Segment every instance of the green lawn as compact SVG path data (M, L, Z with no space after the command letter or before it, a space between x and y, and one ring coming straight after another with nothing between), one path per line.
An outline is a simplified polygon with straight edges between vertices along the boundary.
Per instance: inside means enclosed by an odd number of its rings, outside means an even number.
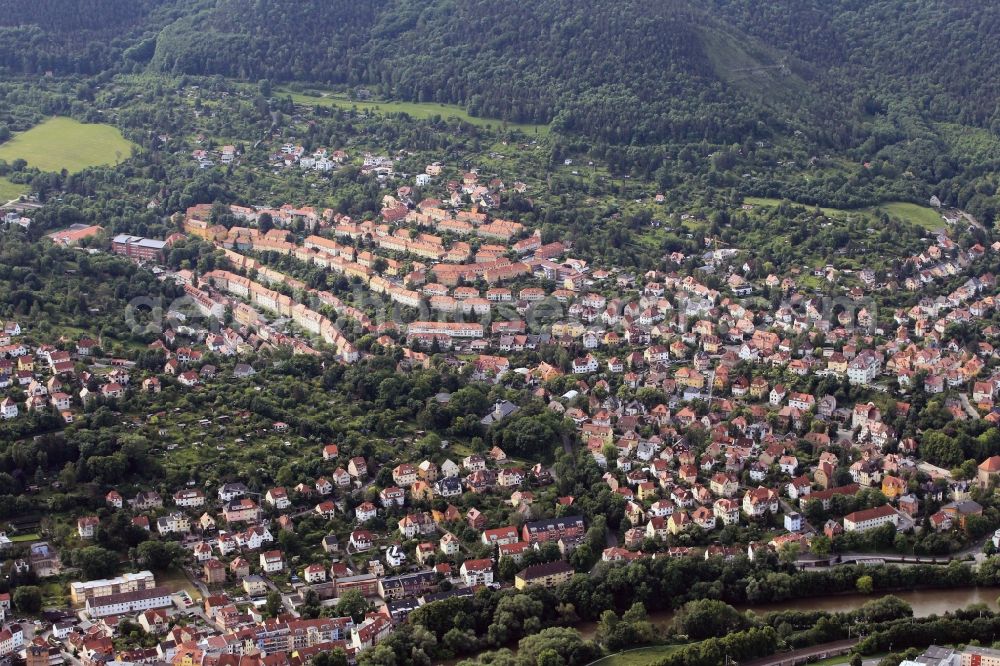
M50 582L42 585L43 601L43 607L48 607L65 608L69 607L69 597L66 593L67 587L60 583Z
M117 128L103 124L84 124L70 118L54 117L25 132L17 134L9 141L0 146L0 159L10 162L20 158L26 160L29 165L45 171L59 171L63 169L74 172L93 166L114 164L130 157L133 145L123 137Z
M647 666L654 663L658 660L679 649L682 646L672 645L665 645L663 646L653 646L640 648L609 656L595 662L590 666Z
M368 110L383 114L398 113L405 113L416 119L427 119L437 116L445 118L456 118L477 126L508 127L529 134L546 135L549 131L549 126L514 123L505 123L501 120L471 116L460 106L447 104L393 101L353 101L345 96L328 93L317 95L297 93L282 88L276 94L290 96L294 103L303 105L337 107L348 109L356 108L360 111Z
M783 200L775 198L753 197L748 197L744 198L744 203L762 207L777 207ZM850 211L842 209L822 207L820 209L825 216L832 217L844 216L854 212L865 212L863 211ZM806 204L796 204L812 209L814 207Z
M947 226L940 214L931 208L905 202L891 202L867 209L873 212L884 210L892 217L897 217L913 224L932 231Z
M165 586L173 592L186 591L196 603L202 599L202 595L197 589L188 579L184 572L178 569L174 569L167 571L159 571L155 572L155 577L158 585Z
M883 211L894 217L901 219L912 224L928 230L936 230L946 226L944 220L938 212L931 208L907 202L888 202L879 205L861 209L851 210L832 208L821 208L822 212L829 217L840 217L854 215L873 216ZM743 202L756 206L769 207L780 205L781 200L776 198L746 197ZM813 207L805 204L800 204L809 208Z
M10 537L11 541L15 543L27 542L31 542L39 540L40 536L36 533L30 533L28 534L23 534L17 535Z
M27 186L13 183L4 178L0 178L0 204L4 204L8 201L18 198L28 190Z

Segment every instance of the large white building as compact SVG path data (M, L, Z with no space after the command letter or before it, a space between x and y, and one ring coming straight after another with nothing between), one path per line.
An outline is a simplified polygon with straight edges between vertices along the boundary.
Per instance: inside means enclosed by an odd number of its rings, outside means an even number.
M882 506L855 512L849 514L844 517L844 528L846 532L864 531L880 527L887 524L898 526L899 517L896 511L890 505L882 505Z
M490 585L493 581L493 562L489 559L480 559L476 560L468 560L463 563L460 570L463 581L467 586L471 587L479 585Z
M8 658L24 646L24 636L22 628L19 624L12 624L0 629L0 657Z
M882 363L880 358L876 353L866 350L853 359L848 366L848 378L851 385L867 385L873 382L876 377L880 374L882 367Z
M155 587L150 589L125 592L87 599L85 607L87 614L94 618L100 618L115 615L122 615L138 613L147 610L171 607L173 605L170 597L171 593L166 587Z
M410 323L407 327L408 334L438 334L447 335L451 337L472 338L482 338L484 333L484 329L482 324L474 323L459 323L419 321Z

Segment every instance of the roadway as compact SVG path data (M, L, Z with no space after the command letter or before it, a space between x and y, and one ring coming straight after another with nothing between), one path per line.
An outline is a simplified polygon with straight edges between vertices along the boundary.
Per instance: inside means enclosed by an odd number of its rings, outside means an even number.
M789 652L778 653L762 658L741 663L740 666L792 666L796 664L802 664L817 660L848 653L860 640L856 638L852 638L818 645Z
M888 563L917 564L945 564L953 560L966 561L970 556L975 564L981 564L987 557L982 551L986 541L992 538L992 534L975 541L962 549L951 554L935 556L902 555L896 552L849 552L831 556L830 565L850 564L860 561L881 560ZM807 555L797 559L799 565L821 562L824 558L811 557ZM832 562L839 556L839 561Z
M960 401L963 408L966 412L971 420L977 420L981 417L979 413L970 403L967 394L963 392L959 394Z

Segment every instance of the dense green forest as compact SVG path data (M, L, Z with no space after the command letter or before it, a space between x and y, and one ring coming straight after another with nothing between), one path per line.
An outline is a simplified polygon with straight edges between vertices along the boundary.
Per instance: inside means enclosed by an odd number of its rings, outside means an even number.
M438 0L348 3L233 0L219 0L211 10L185 18L160 34L153 63L158 69L176 72L370 86L383 95L410 100L462 103L474 114L528 122L556 122L558 127L615 142L658 141L707 136L730 141L766 133L785 122L832 145L847 145L859 140L858 122L902 98L922 111L968 124L987 126L996 121L997 64L988 47L1000 14L990 3L892 0L826 2L715 0L710 7L687 0L604 2L548 0L530 3Z
M904 97L917 108L941 119L948 118L970 125L1000 128L997 103L1000 90L1000 62L996 57L992 37L1000 27L1000 5L976 0L935 1L874 0L711 0L716 11L746 34L776 45L813 66L833 70L829 82L841 81L843 89L860 88L866 92L855 99L863 104L862 111L878 111L893 97Z
M253 80L264 78L368 86L387 96L409 100L462 103L474 114L520 122L557 123L559 127L616 141L676 139L712 135L737 140L765 120L764 111L750 106L722 86L705 51L699 25L707 20L685 0L644 3L643 12L633 3L500 2L358 2L258 2L223 0L211 11L194 15L173 25L160 35L152 65L167 72L195 74L217 73Z
M0 0L0 69L19 74L97 74L120 65L122 61L147 60L154 45L155 31L188 11L191 3L168 0Z
M173 74L219 74L251 81L308 82L370 92L389 98L462 104L473 114L520 122L551 123L558 130L615 144L690 142L734 143L775 139L794 129L821 146L840 149L864 147L870 155L895 140L897 134L919 137L921 119L997 129L1000 63L991 54L991 38L1000 23L1000 8L974 1L753 0L626 0L622 2L547 0L536 1L372 0L75 0L71 2L1 0L0 38L0 67L12 73L93 74L108 70L133 71L147 67ZM894 115L906 118L887 127L876 119Z

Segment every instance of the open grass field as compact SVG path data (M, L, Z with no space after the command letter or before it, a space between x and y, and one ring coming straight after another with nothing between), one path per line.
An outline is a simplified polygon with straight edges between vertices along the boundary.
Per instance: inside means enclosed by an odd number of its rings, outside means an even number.
M49 172L66 169L72 173L93 166L114 164L128 158L134 145L125 139L117 128L102 124L84 124L70 118L54 117L25 132L17 134L9 141L0 146L0 159L12 162L17 159L25 159L30 166Z
M40 537L37 533L29 533L27 534L20 534L10 537L11 541L15 543L30 542L38 541Z
M905 202L890 202L867 210L874 212L884 210L892 217L898 217L918 226L933 231L947 226L940 214L931 208Z
M775 207L781 204L782 199L759 197L744 197L744 203L760 207ZM841 209L821 207L820 209L825 216L834 217L844 216L858 211L849 211ZM799 204L811 208L813 207L806 204Z
M677 650L681 646L671 645L664 646L653 646L631 650L626 652L608 656L591 664L590 666L647 666L656 662L656 661Z
M28 188L24 185L12 183L8 180L4 178L0 178L0 204L2 204L19 197L23 194L27 192Z
M853 215L872 217L884 211L890 215L925 229L932 230L943 228L946 224L940 214L931 208L907 202L888 202L879 205L861 209L853 210L830 208L821 208L822 212L829 217L841 217ZM756 197L745 197L745 203L763 207L776 206L781 203L780 199Z
M355 108L361 111L370 111L383 114L404 113L416 119L427 119L437 116L444 118L456 118L477 126L507 127L518 130L530 135L546 135L550 128L546 125L507 123L500 120L470 116L461 106L447 104L393 101L353 101L345 96L328 93L318 95L309 95L282 89L275 94L290 96L294 103L303 105L336 107L347 109Z
M53 607L62 609L70 607L69 598L67 594L67 586L59 583L46 583L42 585L43 601L43 607Z
M166 587L174 592L185 590L195 602L201 601L202 596L195 586L190 582L184 572L178 569L154 572L157 584Z

